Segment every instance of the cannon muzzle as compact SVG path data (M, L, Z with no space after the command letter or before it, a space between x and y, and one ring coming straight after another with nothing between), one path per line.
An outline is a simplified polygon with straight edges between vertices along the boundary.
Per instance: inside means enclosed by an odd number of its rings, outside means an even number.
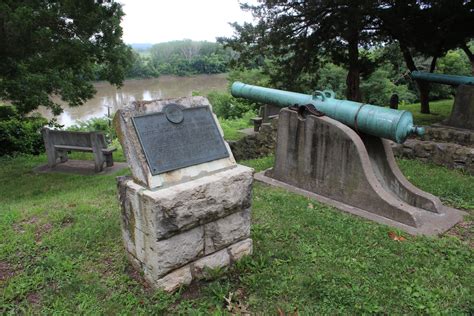
M410 112L397 110L345 100L335 99L333 91L317 91L311 95L268 88L246 84L239 82L234 82L231 88L231 92L234 97L239 97L258 102L271 104L282 107L286 107L295 105L302 106L311 104L326 115L349 126L358 131L375 136L392 140L398 143L403 143L409 135L424 135L424 128L413 125L413 117Z

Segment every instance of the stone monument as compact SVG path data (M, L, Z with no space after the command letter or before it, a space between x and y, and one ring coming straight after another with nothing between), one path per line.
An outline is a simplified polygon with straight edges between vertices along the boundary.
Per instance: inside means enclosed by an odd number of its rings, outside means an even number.
M250 237L251 193L253 169L236 164L229 146L223 139L223 133L207 99L203 97L184 98L138 102L118 111L114 119L115 127L131 170L131 177L118 177L118 194L121 207L122 233L127 255L135 268L143 272L145 278L153 287L173 291L183 285L190 284L193 280L208 277L208 269L226 267L242 257L252 253L252 241Z

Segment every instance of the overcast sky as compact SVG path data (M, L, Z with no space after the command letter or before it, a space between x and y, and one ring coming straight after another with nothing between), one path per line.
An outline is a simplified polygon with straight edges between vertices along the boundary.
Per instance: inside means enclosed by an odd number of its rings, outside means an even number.
M126 15L123 19L122 24L124 34L123 38L126 43L155 43L185 39L214 41L217 36L231 36L233 32L227 22L236 22L253 21L250 13L242 11L239 6L239 0L119 0L123 5L123 9Z

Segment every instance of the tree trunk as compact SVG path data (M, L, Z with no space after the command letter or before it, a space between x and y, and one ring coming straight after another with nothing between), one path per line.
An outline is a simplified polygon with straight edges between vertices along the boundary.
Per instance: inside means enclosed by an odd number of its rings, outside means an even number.
M462 46L461 47L467 56L471 64L471 69L473 76L474 74L474 55L470 50L466 44L465 44Z
M430 114L429 97L430 88L430 84L424 81L417 81L417 84L420 95L420 99L421 107L420 112L424 114Z
M361 102L360 79L359 59L358 42L358 35L356 32L349 40L349 69L346 81L347 88L346 93L346 99L354 101Z
M421 103L420 112L428 115L430 113L429 100L430 84L423 81L417 80L416 82L420 97L420 105ZM411 54L407 46L400 42L400 47L408 69L411 71L416 71L417 68L414 62ZM431 64L433 65L433 60Z

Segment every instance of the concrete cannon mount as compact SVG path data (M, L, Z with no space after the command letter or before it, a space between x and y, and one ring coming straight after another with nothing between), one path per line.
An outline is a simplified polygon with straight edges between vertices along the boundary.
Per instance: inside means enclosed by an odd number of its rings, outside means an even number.
M310 197L344 211L381 223L397 227L411 234L437 235L444 232L462 220L463 212L443 205L438 197L418 189L405 178L396 164L389 141L365 134L359 134L349 127L328 117L318 117L310 115L304 118L294 111L282 108L279 118L275 167L255 175L256 180L284 188L290 191Z

